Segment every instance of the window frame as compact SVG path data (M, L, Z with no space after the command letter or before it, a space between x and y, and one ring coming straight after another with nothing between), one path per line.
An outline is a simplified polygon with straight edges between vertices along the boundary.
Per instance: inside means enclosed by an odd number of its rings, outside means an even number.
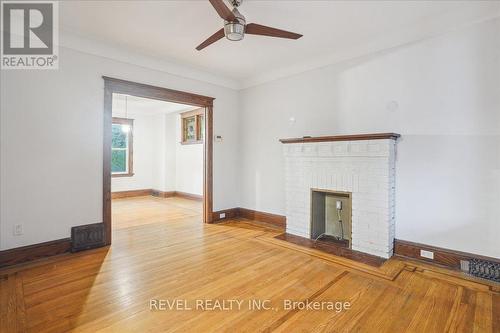
M133 129L134 121L133 119L116 117L112 117L112 126L117 124L122 125L127 125L131 128L127 134L126 162L127 168L126 172L111 172L111 177L130 177L134 176L133 167ZM114 150L122 150L125 148L113 148L111 144L111 152Z
M194 110L180 113L181 117L181 144L185 145L192 144L201 144L204 142L204 138L202 134L202 126L204 126L205 110L202 108ZM193 118L194 118L195 124L195 139L186 139L186 128L187 120ZM203 118L203 122L199 120Z

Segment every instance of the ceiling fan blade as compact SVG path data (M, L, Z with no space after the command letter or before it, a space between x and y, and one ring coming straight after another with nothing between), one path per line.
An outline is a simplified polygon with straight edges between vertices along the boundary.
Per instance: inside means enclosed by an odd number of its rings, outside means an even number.
M303 35L283 30L278 29L257 24L253 23L250 23L246 25L245 33L249 34L266 36L282 38L295 39L300 39Z
M224 30L223 28L219 30L218 31L208 38L198 46L195 48L199 51L210 45L219 40L225 37Z
M209 0L210 2L221 18L227 21L236 21L236 17L228 7L224 4L223 0Z

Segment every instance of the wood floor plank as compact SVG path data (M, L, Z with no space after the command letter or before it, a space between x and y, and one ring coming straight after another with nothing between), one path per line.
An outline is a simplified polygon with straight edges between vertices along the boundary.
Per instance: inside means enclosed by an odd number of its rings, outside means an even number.
M282 230L241 219L228 220L216 225L204 225L201 220L201 202L178 198L156 198L146 197L113 200L113 246L59 257L0 270L0 332L9 332L252 332L500 332L500 294L493 283L463 276L456 272L400 258L393 258L376 267L274 239ZM187 301L192 307L199 299L211 301L238 300L244 303L241 309L211 311L204 309L152 311L149 304L152 299ZM347 302L352 306L341 311L300 309L285 309L285 301ZM270 301L271 310L251 308L248 303Z

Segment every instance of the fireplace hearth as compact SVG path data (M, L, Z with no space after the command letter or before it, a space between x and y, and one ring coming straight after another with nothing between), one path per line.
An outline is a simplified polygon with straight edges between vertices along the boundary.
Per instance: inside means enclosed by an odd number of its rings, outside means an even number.
M312 240L323 237L346 242L351 249L384 258L392 257L395 231L395 185L396 140L400 135L392 133L377 134L313 137L280 140L284 145L285 167L287 234L304 237ZM337 210L338 201L344 210Z

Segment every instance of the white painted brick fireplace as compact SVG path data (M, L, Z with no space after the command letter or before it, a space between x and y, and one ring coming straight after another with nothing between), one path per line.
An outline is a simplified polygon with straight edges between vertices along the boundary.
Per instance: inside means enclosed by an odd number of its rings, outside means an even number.
M391 257L393 253L393 243L395 235L395 159L397 134L388 133L384 136L380 134L357 136L329 137L304 139L283 139L286 173L286 213L287 221L286 232L295 235L310 238L311 222L311 189L352 192L352 249L385 258ZM309 142L315 139L319 142ZM359 139L364 136L368 139Z

